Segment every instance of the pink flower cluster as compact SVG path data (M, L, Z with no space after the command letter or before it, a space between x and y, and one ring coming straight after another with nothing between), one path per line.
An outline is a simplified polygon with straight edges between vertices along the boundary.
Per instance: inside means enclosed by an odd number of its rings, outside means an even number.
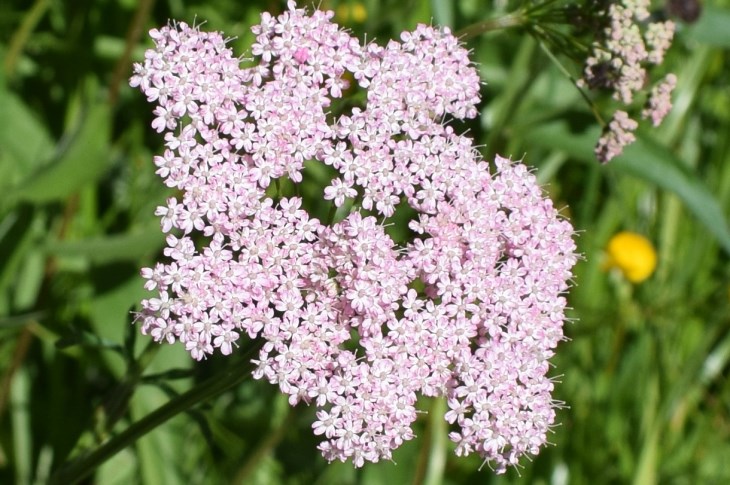
M278 385L292 405L302 401L318 406L313 432L323 438L320 449L327 460L351 460L356 466L392 457L392 451L413 436L417 395L446 396L458 455L477 452L501 473L525 454L537 454L555 417L547 362L561 338L567 286L576 257L571 225L560 217L525 166L497 157L493 174L466 137L457 134L443 120L476 116L480 80L465 51L450 32L422 25L383 46L362 44L331 22L332 12L304 12L293 4L278 19L263 13L252 50L256 64L243 69L222 36L180 23L150 32L155 43L130 81L156 103L154 129L165 133L166 151L155 159L159 175L182 194L157 210L167 236L166 261L141 272L153 297L142 301L141 330L158 341L181 342L198 361L216 350L230 355L242 334L263 341L254 376ZM328 225L308 215L300 198L269 195L277 178L302 183L304 161L320 161L338 173L321 195L338 207L353 198L356 209L339 222ZM367 106L336 117L329 113L330 104L348 89L348 78L367 91ZM413 241L398 245L383 226L398 209L409 205L418 215L410 223Z
M638 123L629 116L627 112L618 109L614 114L604 133L600 138L595 148L595 153L599 161L606 162L614 158L622 153L624 148L634 142L636 138L633 132L637 129Z
M652 88L646 106L642 111L642 118L647 119L651 119L654 127L659 126L672 107L671 94L676 86L677 80L677 76L671 73L666 75L662 81Z
M646 64L661 64L674 36L675 26L672 21L646 23L650 16L648 9L650 5L649 0L621 0L616 2L609 2L608 7L597 14L607 20L607 25L594 45L592 54L586 60L583 79L579 81L579 85L611 90L614 99L628 107L633 101L635 94L643 90L648 78ZM595 149L598 160L605 163L621 153L624 147L634 141L635 137L632 132L639 125L635 122L629 123L623 121L626 111L617 111L605 130ZM643 118L651 118L654 126L658 126L671 108L670 94L674 85L664 81L660 87L652 91L642 114Z

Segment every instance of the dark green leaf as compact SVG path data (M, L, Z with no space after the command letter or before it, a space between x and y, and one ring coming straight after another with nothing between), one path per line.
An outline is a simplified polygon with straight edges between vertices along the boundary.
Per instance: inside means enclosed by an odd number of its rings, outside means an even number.
M158 250L164 244L164 234L159 230L151 230L145 232L111 236L77 241L60 241L49 243L46 248L49 254L59 257L82 257L92 263L101 264L119 261L135 261Z
M96 181L107 168L109 142L111 121L109 107L102 102L90 107L80 124L79 128L70 136L70 140L64 151L49 165L45 166L8 194L8 199L43 203L62 199L72 194L87 184Z
M20 182L27 176L47 162L53 152L55 143L43 124L37 118L30 108L13 93L0 87L0 110L4 121L0 125L0 187L6 187Z
M183 379L192 377L195 373L194 369L172 369L167 371L148 375L145 375L141 380L146 383L155 384L161 381Z
M717 47L730 48L730 10L722 7L705 2L702 6L703 12L697 22L687 29L686 36L696 41Z
M122 353L123 349L118 343L104 339L95 334L84 331L77 331L73 333L62 337L56 341L56 348L60 349L64 349L75 346L84 346L94 348L107 349L115 352Z

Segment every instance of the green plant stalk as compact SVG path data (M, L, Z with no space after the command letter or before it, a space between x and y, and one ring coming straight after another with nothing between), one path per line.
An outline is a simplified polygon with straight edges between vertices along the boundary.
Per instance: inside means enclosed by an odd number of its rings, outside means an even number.
M679 141L684 132L691 117L696 115L699 110L696 108L704 80L709 74L713 51L709 46L701 45L696 48L688 59L675 73L680 81L672 94L673 107L661 127L656 133L657 139L667 146L671 146Z
M128 30L126 37L124 50L115 67L109 87L109 99L110 105L114 106L118 99L121 83L128 77L132 54L134 48L138 43L144 32L146 22L154 5L155 0L140 0L137 5L137 9Z
M484 33L524 26L527 20L520 11L514 13L505 15L506 16L486 20L470 25L459 31L454 35L462 42L476 37Z
M652 425L651 430L644 441L637 466L633 481L633 485L653 485L657 483L657 472L660 450L659 444L661 439L661 426L655 421Z
M129 367L127 375L113 394L106 409L107 421L104 425L103 433L109 432L124 414L127 410L129 402L135 389L141 380L143 372L151 363L161 347L158 343L151 340L143 351L138 360L132 362Z
M428 457L428 462L423 483L425 485L437 485L444 482L446 463L446 452L448 448L447 442L448 426L447 422L444 417L447 410L446 399L442 397L433 400L429 412L429 424L431 433L430 446Z
M270 431L266 437L262 439L260 443L236 474L235 478L231 483L234 485L243 485L252 481L252 476L260 465L265 457L270 454L281 441L294 422L296 408L289 407L286 416L283 420L280 425ZM280 394L279 397L286 399L285 394ZM287 401L286 405L289 406Z
M496 153L496 142L500 137L505 135L505 128L511 115L515 112L516 108L523 99L523 95L532 78L530 73L535 47L535 42L531 36L523 39L514 57L514 61L509 73L509 82L499 97L495 98L493 122L485 143L486 150L484 154L485 159L492 160Z
M512 28L526 27L530 31L535 25L562 24L566 23L564 9L554 6L560 0L547 0L544 2L520 8L516 11L500 17L485 20L466 27L454 35L462 41L465 41L485 33ZM571 43L569 38L561 34L554 29L550 29L560 37L564 37L567 42ZM529 32L533 34L536 32Z
M333 224L336 212L337 212L337 207L334 202L334 200L333 200L329 209L327 217L327 225L331 226Z
M608 125L601 115L596 105L579 85L578 81L563 65L544 43L540 39L539 44L541 48L548 57L561 72L564 75L568 78L584 100L586 102L598 123L603 127Z
M4 62L4 69L8 79L13 77L17 63L20 57L21 53L31 34L50 6L50 0L37 0L32 7L24 17L20 26L11 39Z
M260 347L256 345L223 373L204 382L167 403L142 419L131 425L118 435L111 439L89 454L65 464L52 475L48 483L50 485L69 485L77 483L86 477L107 460L146 434L175 416L206 400L218 395L236 386L246 380L254 366L249 360L250 355ZM247 365L241 366L241 361L245 361Z

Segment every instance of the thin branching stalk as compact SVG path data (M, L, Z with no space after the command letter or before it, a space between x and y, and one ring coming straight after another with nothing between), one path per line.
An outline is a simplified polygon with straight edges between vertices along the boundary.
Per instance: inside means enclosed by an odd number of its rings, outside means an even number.
M92 473L103 463L119 452L173 417L188 410L196 405L235 387L249 378L254 366L250 361L251 355L260 348L257 344L220 374L200 384L169 402L130 426L125 430L90 453L65 464L52 475L49 481L49 485L71 485L79 482Z

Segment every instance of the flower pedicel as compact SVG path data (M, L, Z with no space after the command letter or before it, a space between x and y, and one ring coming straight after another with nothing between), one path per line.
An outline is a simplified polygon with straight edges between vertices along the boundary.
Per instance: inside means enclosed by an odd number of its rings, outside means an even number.
M318 407L313 431L324 438L319 447L327 460L351 460L355 466L392 458L392 451L413 436L417 395L446 396L457 455L477 453L500 473L525 454L537 454L556 416L547 362L562 337L567 282L576 259L572 225L560 217L525 166L497 156L493 174L467 137L456 134L444 119L476 117L480 80L465 51L450 32L422 25L383 46L361 43L331 22L332 12L306 12L293 4L278 18L263 13L252 50L258 63L243 69L221 35L178 23L150 32L156 47L149 50L130 81L157 104L152 128L165 133L166 151L155 159L159 175L182 195L156 210L167 236L166 261L141 271L152 297L142 301L141 328L158 341L181 342L198 361L216 350L230 355L243 334L263 341L254 376L278 384L292 405L302 401ZM280 178L299 185L305 161L320 161L338 173L320 196L339 207L354 200L354 210L338 223L326 224L304 211L301 197L269 196L266 191ZM331 119L329 104L348 88L348 77L367 90L367 106ZM412 241L397 245L383 227L396 210L407 205L417 214L410 223Z

